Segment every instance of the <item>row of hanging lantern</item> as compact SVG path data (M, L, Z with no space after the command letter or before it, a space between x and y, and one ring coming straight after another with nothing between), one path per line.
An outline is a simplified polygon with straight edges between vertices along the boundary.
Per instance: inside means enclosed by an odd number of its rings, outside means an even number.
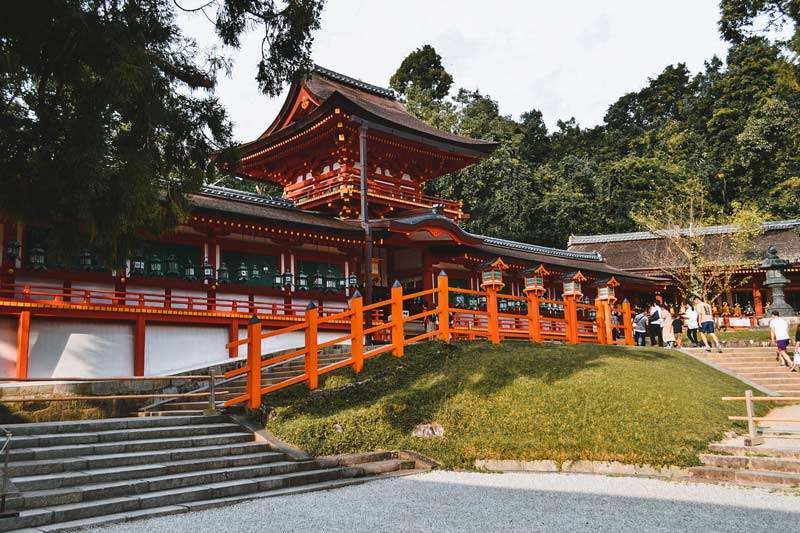
M37 244L29 251L28 258L31 268L36 271L46 271L45 251L43 247ZM7 242L5 252L8 258L14 261L22 257L22 247L20 241L12 240Z
M358 288L358 278L354 273L344 279L337 276L330 267L325 274L319 271L310 276L301 270L296 276L287 270L282 273L276 268L273 273L267 265L260 266L256 264L248 266L243 260L233 273L224 261L216 271L206 256L198 271L191 260L187 259L182 271L179 261L175 255L171 253L163 262L157 252L147 261L140 254L131 261L130 274L134 277L148 276L155 277L183 278L188 281L202 280L210 283L227 284L232 282L239 283L263 280L271 283L273 288L298 291L313 290L328 292L344 291L346 288Z

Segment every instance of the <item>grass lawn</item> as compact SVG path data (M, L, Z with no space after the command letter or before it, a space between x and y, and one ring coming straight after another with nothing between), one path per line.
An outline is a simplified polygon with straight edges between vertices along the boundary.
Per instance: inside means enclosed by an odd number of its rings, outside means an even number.
M736 330L730 329L726 331L717 330L718 336L722 342L739 341L747 342L751 340L758 342L770 340L770 332L768 328L759 328L755 329L746 329Z
M535 344L510 341L495 347L485 342L446 344L431 342L410 347L402 360L386 355L368 361L359 378L348 368L328 376L317 391L310 392L300 385L267 397L267 428L281 438L317 455L384 449L410 449L428 455L449 468L474 468L474 459L556 459L616 460L628 463L697 465L697 453L733 426L726 418L728 414L744 414L744 402L721 402L722 395L742 396L746 385L676 351L590 345L572 346ZM410 435L414 425L433 422L443 425L446 434L441 438L420 438Z

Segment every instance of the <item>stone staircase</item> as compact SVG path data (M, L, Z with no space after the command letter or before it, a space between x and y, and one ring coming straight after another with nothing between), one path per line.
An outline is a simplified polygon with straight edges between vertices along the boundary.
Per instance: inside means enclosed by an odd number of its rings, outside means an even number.
M272 448L265 442L257 442L255 434L224 415L138 417L84 421L19 424L5 426L13 434L8 473L20 494L8 498L8 507L21 511L18 517L0 518L0 532L29 527L41 531L59 531L220 506L251 499L327 489L370 480L382 475L413 472L424 465L403 452L377 452L333 457L294 459Z
M791 489L800 487L800 434L795 427L790 430L762 428L760 432L765 440L764 444L757 446L745 446L741 437L709 445L710 453L700 455L702 466L690 468L691 479L697 481L724 483L778 489Z
M684 350L703 360L719 367L739 377L756 385L764 391L774 395L789 396L800 396L800 372L790 372L787 367L779 366L776 360L776 352L774 347L754 347L725 347L722 353L713 352L707 352L700 348L689 348Z
M210 407L208 399L170 399L149 404L139 410L138 416L174 416L201 415ZM262 386L274 384L299 375L304 372L304 357L300 357L281 364L262 370ZM216 390L220 393L216 395L216 408L221 410L225 400L241 395L245 392L246 375L242 375L228 379L217 379ZM321 350L318 355L318 363L320 367L335 363L350 357L349 346L341 346L337 345ZM205 384L186 390L193 392L204 392L209 387ZM270 357L278 354L270 354Z

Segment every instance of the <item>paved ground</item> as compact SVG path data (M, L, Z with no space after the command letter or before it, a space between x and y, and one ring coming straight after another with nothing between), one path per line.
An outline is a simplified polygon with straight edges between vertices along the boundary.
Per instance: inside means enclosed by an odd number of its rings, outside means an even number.
M222 531L252 532L273 531L336 531L359 532L407 531L526 531L550 529L561 531L787 531L796 530L800 516L800 496L772 493L762 490L700 484L675 483L649 479L566 474L486 474L437 472L384 480L331 491L264 499L229 507L128 523L104 528L104 532L132 533Z

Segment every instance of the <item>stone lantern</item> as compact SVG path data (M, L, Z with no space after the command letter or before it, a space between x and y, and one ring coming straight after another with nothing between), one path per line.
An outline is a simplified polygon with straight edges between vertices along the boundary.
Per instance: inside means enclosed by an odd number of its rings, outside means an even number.
M770 307L770 311L777 311L780 316L793 316L796 314L792 307L786 302L783 287L791 282L783 275L784 269L788 266L789 262L785 259L781 259L778 255L776 246L770 245L767 249L766 256L760 267L766 271L766 277L764 285L771 290L772 296L772 303Z

